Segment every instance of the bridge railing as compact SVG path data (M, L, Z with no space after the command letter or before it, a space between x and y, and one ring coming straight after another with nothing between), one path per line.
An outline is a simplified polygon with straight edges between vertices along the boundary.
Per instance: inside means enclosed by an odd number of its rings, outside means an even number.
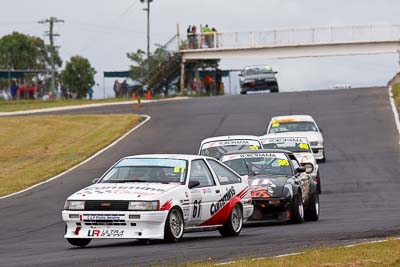
M228 33L212 32L197 34L188 34L187 39L181 47L181 50L216 49L245 48L252 48L272 46L286 46L307 45L332 44L370 42L400 41L400 25L365 25L363 26L349 26L327 27L305 28L282 29L278 30L271 30L260 32L232 32Z

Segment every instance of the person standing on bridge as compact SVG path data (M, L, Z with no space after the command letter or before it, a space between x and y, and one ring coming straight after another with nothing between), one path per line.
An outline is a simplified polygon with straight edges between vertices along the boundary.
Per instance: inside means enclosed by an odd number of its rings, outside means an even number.
M204 37L204 42L207 47L210 48L210 38L211 30L208 25L207 23L204 28L203 26L203 29L202 30Z

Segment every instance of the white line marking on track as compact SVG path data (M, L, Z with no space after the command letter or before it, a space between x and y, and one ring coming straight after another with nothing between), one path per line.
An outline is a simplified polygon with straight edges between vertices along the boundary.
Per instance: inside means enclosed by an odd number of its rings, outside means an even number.
M74 166L67 170L59 174L44 181L27 188L17 192L4 196L0 197L0 200L14 196L28 191L39 186L47 183L57 179L68 173L73 170L88 162L104 152L105 151L114 146L121 141L130 134L139 128L151 119L151 117L146 115L138 115L145 118L142 122L127 132L119 138L104 148L98 151L94 154L93 155Z
M392 91L392 87L390 84L388 87L389 94L389 98L391 106L393 112L396 125L399 135L399 145L400 143L400 123L398 111L394 100Z
M133 105L137 103L137 101L129 100L131 101L116 102L104 103L100 103L80 105L67 106L38 109L27 110L7 112L0 112L0 117L3 116L27 115L33 114L37 114L41 113L61 111L81 109L85 109L89 108L98 107L118 105L129 105L127 104ZM175 101L177 100L190 99L190 97L174 97L176 98L171 98L156 100L141 100L142 105L143 104L157 102Z

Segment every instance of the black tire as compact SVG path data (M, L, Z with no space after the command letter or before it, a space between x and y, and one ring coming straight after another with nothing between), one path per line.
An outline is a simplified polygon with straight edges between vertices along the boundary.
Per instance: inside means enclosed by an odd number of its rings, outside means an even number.
M218 229L220 233L223 237L237 236L240 234L243 224L243 213L242 208L240 205L236 204L232 210L227 221L222 227Z
M85 238L67 238L67 240L71 245L80 247L84 247L88 245L91 241L93 239Z
M319 194L316 193L311 196L311 198L308 207L305 211L305 220L310 221L317 221L319 218L319 213L320 209L319 202Z
M304 207L302 202L302 198L300 194L298 194L298 195L293 198L295 198L293 201L291 209L291 218L290 222L294 224L300 224L304 222Z
M247 91L241 91L240 94L242 95L246 95L247 93Z
M184 230L184 221L182 213L178 208L175 207L170 210L165 223L164 232L164 241L171 243L175 243L182 239Z
M321 182L319 170L318 170L316 178L317 182L317 190L318 194L321 194L322 190L321 189Z
M279 93L279 89L278 86L276 86L272 87L273 88L269 91L272 93Z

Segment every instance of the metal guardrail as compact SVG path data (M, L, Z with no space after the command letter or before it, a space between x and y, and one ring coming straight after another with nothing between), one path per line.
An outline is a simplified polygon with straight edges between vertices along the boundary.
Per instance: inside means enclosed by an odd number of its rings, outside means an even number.
M273 30L258 32L234 32L228 33L212 32L197 34L188 34L187 39L180 48L186 51L202 49L224 49L253 48L273 46L290 46L307 45L330 44L353 43L378 42L400 41L400 25L365 25L363 26L344 26L328 27L300 28Z

